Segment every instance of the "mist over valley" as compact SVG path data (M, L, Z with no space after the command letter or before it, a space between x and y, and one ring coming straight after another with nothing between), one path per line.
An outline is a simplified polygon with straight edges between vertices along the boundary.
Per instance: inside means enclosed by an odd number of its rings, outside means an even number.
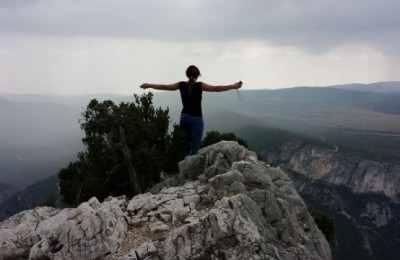
M238 93L234 91L218 93L203 93L203 109L205 125L205 132L213 130L224 132L240 132L244 136L246 131L267 128L278 129L319 139L322 134L333 142L345 143L348 138L359 141L360 145L383 145L380 148L388 152L399 145L400 125L400 82L348 85L328 87L302 87L274 90L239 90L243 100L239 100ZM79 96L14 95L8 94L0 94L0 182L22 188L50 175L57 174L58 170L76 157L77 153L83 149L81 139L83 135L78 122L85 107L91 99L105 100L110 99L116 103L133 101L135 97L107 94ZM171 124L179 122L181 103L178 92L156 92L153 100L156 107L169 107ZM388 85L393 92L388 93L386 89ZM249 136L251 145L260 141L253 142ZM380 92L380 85L385 91ZM375 92L369 91L374 86Z
M396 175L400 167L400 97L400 82L384 82L371 84L355 84L326 87L301 87L273 90L244 90L203 94L203 114L205 125L204 135L208 131L231 132L247 141L250 149L254 150L269 164L287 170L298 191L307 203L332 217L337 225L336 241L331 246L337 259L352 259L351 251L365 259L375 259L370 255L384 247L389 252L386 257L396 257L400 254L392 242L399 238L400 226L393 224L400 219L400 177ZM57 194L57 175L60 170L77 159L77 154L85 148L81 140L84 136L79 123L83 111L91 99L111 100L115 103L135 101L133 95L126 96L107 94L77 96L15 95L0 93L0 208L0 218L4 219L22 210L42 205L50 199L59 202L60 198ZM153 97L154 107L169 108L170 128L179 122L181 103L179 92L155 92ZM364 243L372 243L374 239L381 242L368 248L347 239L353 234ZM390 187L376 185L389 180ZM372 183L363 183L370 178Z

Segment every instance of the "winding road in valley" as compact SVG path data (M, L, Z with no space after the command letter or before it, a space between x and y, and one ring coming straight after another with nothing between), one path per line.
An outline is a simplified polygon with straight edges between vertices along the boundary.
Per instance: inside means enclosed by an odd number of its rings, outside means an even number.
M338 146L334 144L332 144L326 141L324 137L322 136L321 135L321 140L326 143L326 144L331 145L334 147L334 152L338 152L339 150Z

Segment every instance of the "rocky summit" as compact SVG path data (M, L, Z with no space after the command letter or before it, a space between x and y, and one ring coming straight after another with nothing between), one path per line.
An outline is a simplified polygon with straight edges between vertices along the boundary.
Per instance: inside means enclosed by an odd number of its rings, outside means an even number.
M292 183L285 173L258 160L255 153L236 143L224 141L202 149L197 155L186 157L179 165L180 172L174 176L164 176L164 180L147 193L140 194L130 199L123 197L106 199L102 204L95 197L73 209L58 209L42 207L22 212L0 223L0 259L113 259L128 260L151 259L316 259L331 259L331 252L328 243L310 215L305 204L293 187Z

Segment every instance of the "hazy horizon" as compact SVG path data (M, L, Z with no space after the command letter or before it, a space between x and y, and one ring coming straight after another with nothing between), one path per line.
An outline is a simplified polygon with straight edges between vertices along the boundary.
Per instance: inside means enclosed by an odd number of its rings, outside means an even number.
M80 93L71 93L67 94L59 93L44 93L27 92L23 93L11 92L4 92L0 91L0 96L24 96L24 95L28 96L33 95L31 96L60 97L70 98L77 97L88 97L96 95L99 96L106 96L108 95L120 97L129 96L136 94L141 94L147 92L162 93L167 91L150 89L144 91L138 88L134 91L125 93L109 92L102 92ZM303 88L325 88L346 86L353 85L367 85L365 86L383 83L399 83L400 87L400 80L394 80L392 81L384 81L363 83L359 82L352 82L340 84L324 85L312 85L308 86L304 85L299 85L284 87L278 88L280 87L262 88L243 88L239 89L239 91L276 90L284 89ZM203 81L200 78L199 81Z
M335 129L339 132L344 129L355 129L354 132L366 131L370 135L376 133L372 138L397 138L400 131L400 116L398 98L400 94L400 81L395 84L380 84L380 86L393 86L398 91L385 96L380 92L349 91L345 89L303 88L286 91L277 91L257 90L253 92L248 90L241 91L243 99L239 99L236 91L231 91L219 93L204 93L203 112L205 120L205 132L213 130L229 132L234 131L244 126L262 126L282 129L286 131L303 132L323 128L324 136L326 129ZM42 175L41 170L36 166L48 164L52 167L62 165L75 158L77 153L83 149L82 139L85 135L78 123L82 112L92 98L96 98L101 101L105 99L112 99L114 103L135 101L132 95L101 95L97 94L81 96L15 95L10 94L9 102L3 100L4 94L0 94L0 152L0 182L7 182L20 187L38 179ZM170 126L178 122L181 109L181 100L178 92L156 92L153 101L155 107L169 108ZM29 173L26 177L14 176L18 172L24 172ZM374 90L382 89L378 85L372 85ZM390 145L396 144L391 140ZM55 172L48 167L48 171Z

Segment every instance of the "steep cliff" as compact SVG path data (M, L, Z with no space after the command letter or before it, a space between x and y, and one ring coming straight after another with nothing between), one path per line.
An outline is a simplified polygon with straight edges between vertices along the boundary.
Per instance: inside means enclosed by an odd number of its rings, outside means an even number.
M331 245L334 258L343 260L348 259L400 259L400 250L398 246L400 241L400 216L399 189L400 167L397 165L347 156L332 149L326 149L298 142L291 142L282 146L281 151L264 151L263 155L271 165L278 166L289 175L297 191L307 204L327 214L335 223L336 232L334 241Z
M12 258L49 259L224 259L330 259L331 255L329 245L309 214L306 206L295 190L286 174L257 160L256 154L233 142L222 142L201 150L198 155L185 158L180 164L179 176L165 178L164 182L153 188L151 193L140 194L131 199L119 198L110 198L100 204L95 197L74 209L56 209L44 207L22 212L0 223L0 259Z
M299 142L290 142L282 146L281 154L277 155L272 153L267 153L266 156L268 162L275 165L279 165L306 176L312 180L322 180L328 183L349 187L354 193L375 193L382 194L395 201L399 201L400 195L400 165L392 164L383 162L368 160L356 157L349 157L337 152L336 149L331 149L321 148Z

